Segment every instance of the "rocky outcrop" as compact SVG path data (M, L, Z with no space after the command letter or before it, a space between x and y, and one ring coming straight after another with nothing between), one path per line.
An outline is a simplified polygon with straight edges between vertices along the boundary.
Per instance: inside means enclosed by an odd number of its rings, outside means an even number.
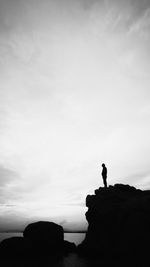
M42 221L39 222L31 223L25 229L23 233L23 237L14 237L3 240L0 244L0 257L5 259L7 255L8 260L21 258L28 259L32 258L35 259L46 260L49 258L59 258L68 253L72 252L76 250L75 244L64 240L64 232L63 227L55 223L52 222ZM8 257L9 254L9 259Z
M118 257L118 255L123 258L128 256L138 258L139 254L143 257L147 255L149 249L150 235L150 191L142 191L128 185L118 184L105 188L100 188L96 190L94 195L88 195L86 199L86 206L89 208L86 214L86 218L89 224L87 233L84 241L78 247L79 251L88 254L92 255L92 254L105 257L109 254L109 257Z
M32 250L32 246L30 242L24 238L22 237L13 237L3 240L0 244L0 257L1 261L3 259L1 258L9 260L16 259L26 259L26 257L31 257Z
M42 253L40 252L48 253L52 252L53 253L57 252L57 253L63 250L64 240L64 234L63 227L59 225L52 222L43 221L39 221L39 222L32 223L28 225L25 229L23 233L24 238L28 239L33 245L36 250L37 253Z

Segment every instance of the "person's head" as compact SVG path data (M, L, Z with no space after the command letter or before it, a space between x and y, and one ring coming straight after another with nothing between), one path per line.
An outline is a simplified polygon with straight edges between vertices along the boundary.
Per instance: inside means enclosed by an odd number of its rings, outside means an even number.
M103 162L102 167L105 167L105 164Z

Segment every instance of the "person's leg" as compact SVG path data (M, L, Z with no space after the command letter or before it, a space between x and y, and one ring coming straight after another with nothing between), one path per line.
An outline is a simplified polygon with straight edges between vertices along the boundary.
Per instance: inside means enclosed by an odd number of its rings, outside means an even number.
M107 187L107 181L105 177L104 180L104 186Z

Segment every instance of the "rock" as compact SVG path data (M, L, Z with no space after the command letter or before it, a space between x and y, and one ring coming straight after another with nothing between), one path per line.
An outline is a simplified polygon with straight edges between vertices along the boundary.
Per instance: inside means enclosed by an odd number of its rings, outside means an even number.
M148 249L147 245L150 241L150 191L143 191L127 185L119 184L105 188L100 188L95 191L95 195L88 195L86 199L86 206L88 207L88 211L86 213L86 218L89 224L87 233L85 239L77 249L87 254L91 254L97 255L102 257L108 255L111 257L117 257L118 253L124 258L124 255L134 256L132 257L138 258L139 254L141 257L145 257L148 253Z
M71 253L76 251L76 245L72 242L71 242L64 240L64 253L66 254Z
M22 237L13 237L3 240L0 244L0 258L3 259L11 261L13 259L25 259L30 258L32 249L32 247L29 241Z
M14 237L3 240L0 244L0 259L9 262L13 260L15 261L15 267L17 263L21 266L17 259L24 260L29 260L32 267L32 260L35 262L50 262L50 264L55 263L66 254L76 251L76 244L64 240L64 232L63 227L55 223L52 222L42 221L39 222L31 223L25 229L23 233L23 237Z
M32 242L33 245L35 250L41 254L43 254L43 253L48 255L58 254L62 252L63 251L64 239L64 232L63 227L55 223L51 222L44 221L40 221L38 222L32 223L27 226L24 231L23 234L24 237Z

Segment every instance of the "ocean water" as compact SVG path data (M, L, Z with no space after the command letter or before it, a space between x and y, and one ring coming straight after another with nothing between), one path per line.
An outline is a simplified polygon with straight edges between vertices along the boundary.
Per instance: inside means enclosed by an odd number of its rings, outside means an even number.
M83 240L85 236L85 233L65 233L64 236L64 240L66 240L70 242L74 242L76 245L80 244ZM10 237L17 236L23 236L23 233L21 232L14 232L16 233L8 232L4 232L0 233L0 242L5 239Z

